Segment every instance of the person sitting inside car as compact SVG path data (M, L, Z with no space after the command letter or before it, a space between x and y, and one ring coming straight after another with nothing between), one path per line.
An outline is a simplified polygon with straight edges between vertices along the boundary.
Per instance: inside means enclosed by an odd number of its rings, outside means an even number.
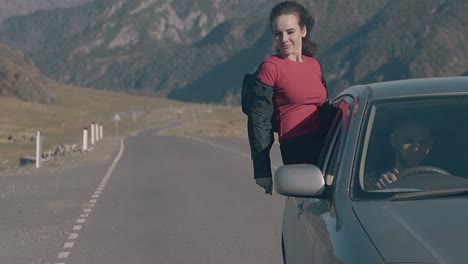
M426 126L420 123L408 121L398 121L389 137L391 146L395 151L395 157L392 166L379 172L372 172L366 175L364 183L366 190L375 190L387 188L391 183L398 181L400 172L406 169L422 165L431 151L433 143L433 138L430 129Z

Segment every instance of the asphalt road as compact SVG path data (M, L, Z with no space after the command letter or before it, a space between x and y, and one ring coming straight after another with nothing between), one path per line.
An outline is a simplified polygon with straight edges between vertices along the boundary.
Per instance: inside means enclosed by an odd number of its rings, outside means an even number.
M155 129L124 140L112 153L112 157L103 161L85 165L62 172L0 178L1 207L0 226L0 263L68 263L73 264L96 263L281 263L280 232L284 198L278 194L266 195L253 181L248 145L246 139L223 137L179 137L159 136ZM276 145L273 152L273 166L281 165Z

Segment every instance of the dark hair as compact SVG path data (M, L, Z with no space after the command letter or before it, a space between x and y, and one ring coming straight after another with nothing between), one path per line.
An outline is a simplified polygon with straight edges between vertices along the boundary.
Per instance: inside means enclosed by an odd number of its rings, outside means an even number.
M269 19L270 25L270 29L273 30L273 22L278 16L289 14L293 14L297 16L300 28L306 27L307 31L306 36L302 40L302 53L307 56L314 57L317 51L318 47L318 43L311 41L311 33L315 23L315 19L313 17L304 6L297 2L291 1L286 1L278 4L273 7L270 13Z
M422 127L427 128L430 132L432 129L430 123L424 115L426 114L405 113L395 117L395 121L393 125L392 130L394 132L398 130L400 128L406 125Z

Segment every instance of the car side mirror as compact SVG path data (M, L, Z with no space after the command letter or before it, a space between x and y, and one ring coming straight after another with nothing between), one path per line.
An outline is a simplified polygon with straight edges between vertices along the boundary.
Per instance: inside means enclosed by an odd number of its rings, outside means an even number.
M319 197L324 193L325 187L325 182L324 177L319 168L314 165L306 164L296 164L292 165L285 165L278 168L275 174L274 185L276 192L282 195L298 197Z

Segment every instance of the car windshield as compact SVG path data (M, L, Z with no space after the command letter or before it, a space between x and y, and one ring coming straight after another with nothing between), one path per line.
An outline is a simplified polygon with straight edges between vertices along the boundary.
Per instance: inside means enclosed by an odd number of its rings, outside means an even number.
M381 102L376 102L371 106L367 125L365 126L359 169L359 189L368 193L385 193L416 192L468 188L468 97L451 97L449 98L433 98L427 99L421 98L392 100Z

